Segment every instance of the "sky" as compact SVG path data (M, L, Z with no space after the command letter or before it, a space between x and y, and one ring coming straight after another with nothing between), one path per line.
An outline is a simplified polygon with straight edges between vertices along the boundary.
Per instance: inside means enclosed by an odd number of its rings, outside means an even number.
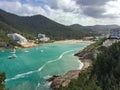
M103 25L112 24L116 24L120 25L120 0L0 0L0 9L16 14L20 16L26 16L39 15L37 14L43 15L59 23L66 25L76 24L87 25L94 25L98 24Z

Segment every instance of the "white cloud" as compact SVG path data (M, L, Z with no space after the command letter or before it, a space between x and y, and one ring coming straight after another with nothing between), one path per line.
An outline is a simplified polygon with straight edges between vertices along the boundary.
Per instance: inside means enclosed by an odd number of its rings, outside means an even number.
M58 2L58 6L60 10L61 9L65 11L66 12L79 12L80 11L80 7L76 4L75 0L59 0Z
M107 11L103 14L106 15L114 16L115 17L103 18L96 18L88 16L84 14L82 9L81 6L76 3L76 0L26 0L26 3L21 3L20 0L0 0L0 8L9 12L14 13L18 15L25 16L29 16L39 14L43 15L62 24L68 25L72 24L76 24L76 23L84 25L88 25L103 24L120 24L120 10L119 12L120 6L119 7L120 0L115 1L111 1L111 0L104 5L103 8ZM42 5L40 4L38 4L42 1L44 3L46 3ZM36 3L33 3L34 2Z
M37 14L46 15L46 13L44 9L43 9L39 6L33 6L29 4L23 4L20 2L16 0L17 1L11 1L13 2L7 1L0 1L0 8L9 12L14 13L18 15L25 16L29 16Z
M105 6L106 10L106 13L105 14L114 16L115 17L119 17L120 19L120 0L115 0L117 1L112 1L108 2Z

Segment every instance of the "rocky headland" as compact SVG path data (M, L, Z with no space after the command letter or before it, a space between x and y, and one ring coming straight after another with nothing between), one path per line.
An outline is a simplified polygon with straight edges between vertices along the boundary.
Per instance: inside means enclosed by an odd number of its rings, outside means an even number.
M74 70L68 71L65 75L55 76L52 77L47 80L48 81L52 82L51 85L51 87L55 90L56 90L61 87L67 87L71 80L73 79L77 79L79 76L80 72L86 69L90 66L92 65L92 61L94 61L96 57L99 52L99 48L100 49L104 47L107 47L113 44L114 43L120 41L118 40L104 39L101 40L96 42L86 47L86 48L79 52L74 55L77 56L78 56L80 61L83 63L83 66L81 70Z

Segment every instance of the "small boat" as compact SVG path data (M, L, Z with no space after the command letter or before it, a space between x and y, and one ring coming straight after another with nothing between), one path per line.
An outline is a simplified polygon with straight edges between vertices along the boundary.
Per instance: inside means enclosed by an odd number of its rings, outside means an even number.
M12 56L8 56L9 59L16 58L17 57L16 54L12 54Z
M30 52L27 50L25 50L25 52Z
M12 55L7 57L10 59L18 57L16 55L16 50L15 47L11 53L12 53Z
M11 53L15 54L16 52L16 50L15 47Z

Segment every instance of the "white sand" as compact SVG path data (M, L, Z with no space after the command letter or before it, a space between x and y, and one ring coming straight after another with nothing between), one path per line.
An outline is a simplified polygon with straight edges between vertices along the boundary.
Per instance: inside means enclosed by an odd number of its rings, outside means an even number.
M24 48L33 47L34 47L39 45L32 42L26 42L28 43L21 44Z
M86 40L76 40L72 39L74 40L63 40L53 42L55 43L81 43L86 44L90 44L94 43L94 41Z

